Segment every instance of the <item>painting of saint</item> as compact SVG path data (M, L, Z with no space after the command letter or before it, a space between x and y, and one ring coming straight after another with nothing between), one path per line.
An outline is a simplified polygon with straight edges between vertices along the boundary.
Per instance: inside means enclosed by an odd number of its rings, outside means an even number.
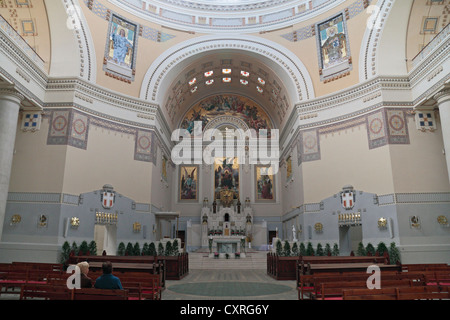
M107 55L107 59L108 63L113 63L119 66L124 67L131 69L133 68L134 53L135 47L135 42L136 32L137 26L125 20L113 15L112 17L109 35L109 41Z
M179 199L182 200L198 200L198 166L180 166L180 183L179 181L180 188Z
M215 189L216 199L220 199L220 190L225 189L231 190L235 192L234 197L236 200L239 195L239 169L238 158L216 158L214 165L214 179L215 177L214 185Z
M292 177L292 158L290 155L286 160L286 165L287 169L286 174L286 180L289 182Z
M348 58L348 48L347 41L345 33L344 20L343 15L340 15L323 23L319 25L319 33L321 53L322 63L322 68L324 69L340 63L344 61Z
M256 201L268 201L275 202L275 188L274 177L272 169L270 166L255 166L256 186Z

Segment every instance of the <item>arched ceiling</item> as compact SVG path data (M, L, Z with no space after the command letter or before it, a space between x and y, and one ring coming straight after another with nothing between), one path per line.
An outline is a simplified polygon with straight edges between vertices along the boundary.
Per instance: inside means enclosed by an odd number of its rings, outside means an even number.
M278 126L285 116L292 103L290 98L287 94L283 83L275 71L270 68L259 59L246 53L229 50L198 56L181 70L171 84L170 89L166 91L164 106L173 125L177 126L191 106L205 97L218 94L231 93L249 98L261 105L268 113L274 123Z

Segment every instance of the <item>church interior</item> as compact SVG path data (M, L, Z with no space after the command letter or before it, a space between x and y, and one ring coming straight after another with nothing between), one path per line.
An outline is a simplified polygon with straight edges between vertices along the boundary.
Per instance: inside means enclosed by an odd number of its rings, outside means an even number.
M19 261L59 263L64 243L96 242L98 254L117 255L120 244L165 243L177 238L180 250L189 253L201 251L222 259L232 254L244 260L246 251L274 252L277 242L338 248L341 256L355 255L360 246L384 244L397 247L402 264L450 263L450 43L449 30L450 4L448 0L188 0L0 0L0 263Z

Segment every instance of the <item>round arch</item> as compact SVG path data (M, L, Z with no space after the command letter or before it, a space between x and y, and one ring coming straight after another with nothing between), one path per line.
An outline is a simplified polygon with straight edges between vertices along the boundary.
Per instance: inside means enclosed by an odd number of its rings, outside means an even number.
M244 52L262 61L272 69L280 78L290 96L292 106L301 101L311 99L315 97L313 83L305 66L296 55L278 44L262 38L244 35L233 36L211 35L188 40L174 46L168 50L152 63L145 76L141 87L140 98L146 100L163 105L167 86L168 88L180 72L193 61L202 57L202 56L218 50L230 50L238 52Z

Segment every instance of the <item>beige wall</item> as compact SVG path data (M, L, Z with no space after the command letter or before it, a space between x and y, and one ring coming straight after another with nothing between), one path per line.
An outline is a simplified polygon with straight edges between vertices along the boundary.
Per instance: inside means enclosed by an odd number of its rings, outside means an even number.
M393 193L392 170L390 160L389 148L386 146L369 150L366 126L361 124L360 126L320 136L321 161L307 162L303 164L303 185L305 196L305 203L316 203L342 190L345 185L351 185L357 190L382 194Z
M47 118L42 121L40 131L34 132L24 132L20 131L22 112L19 116L19 123L16 137L15 150L12 167L9 192L31 192L58 193L62 192L67 146L47 146L47 135L49 128L49 120Z
M442 137L442 132L440 128L440 123L438 123L438 128L435 132L417 130L415 121L413 117L409 117L408 120L410 140L410 145L391 145L390 150L395 192L398 193L404 193L449 192L450 188L448 177Z

